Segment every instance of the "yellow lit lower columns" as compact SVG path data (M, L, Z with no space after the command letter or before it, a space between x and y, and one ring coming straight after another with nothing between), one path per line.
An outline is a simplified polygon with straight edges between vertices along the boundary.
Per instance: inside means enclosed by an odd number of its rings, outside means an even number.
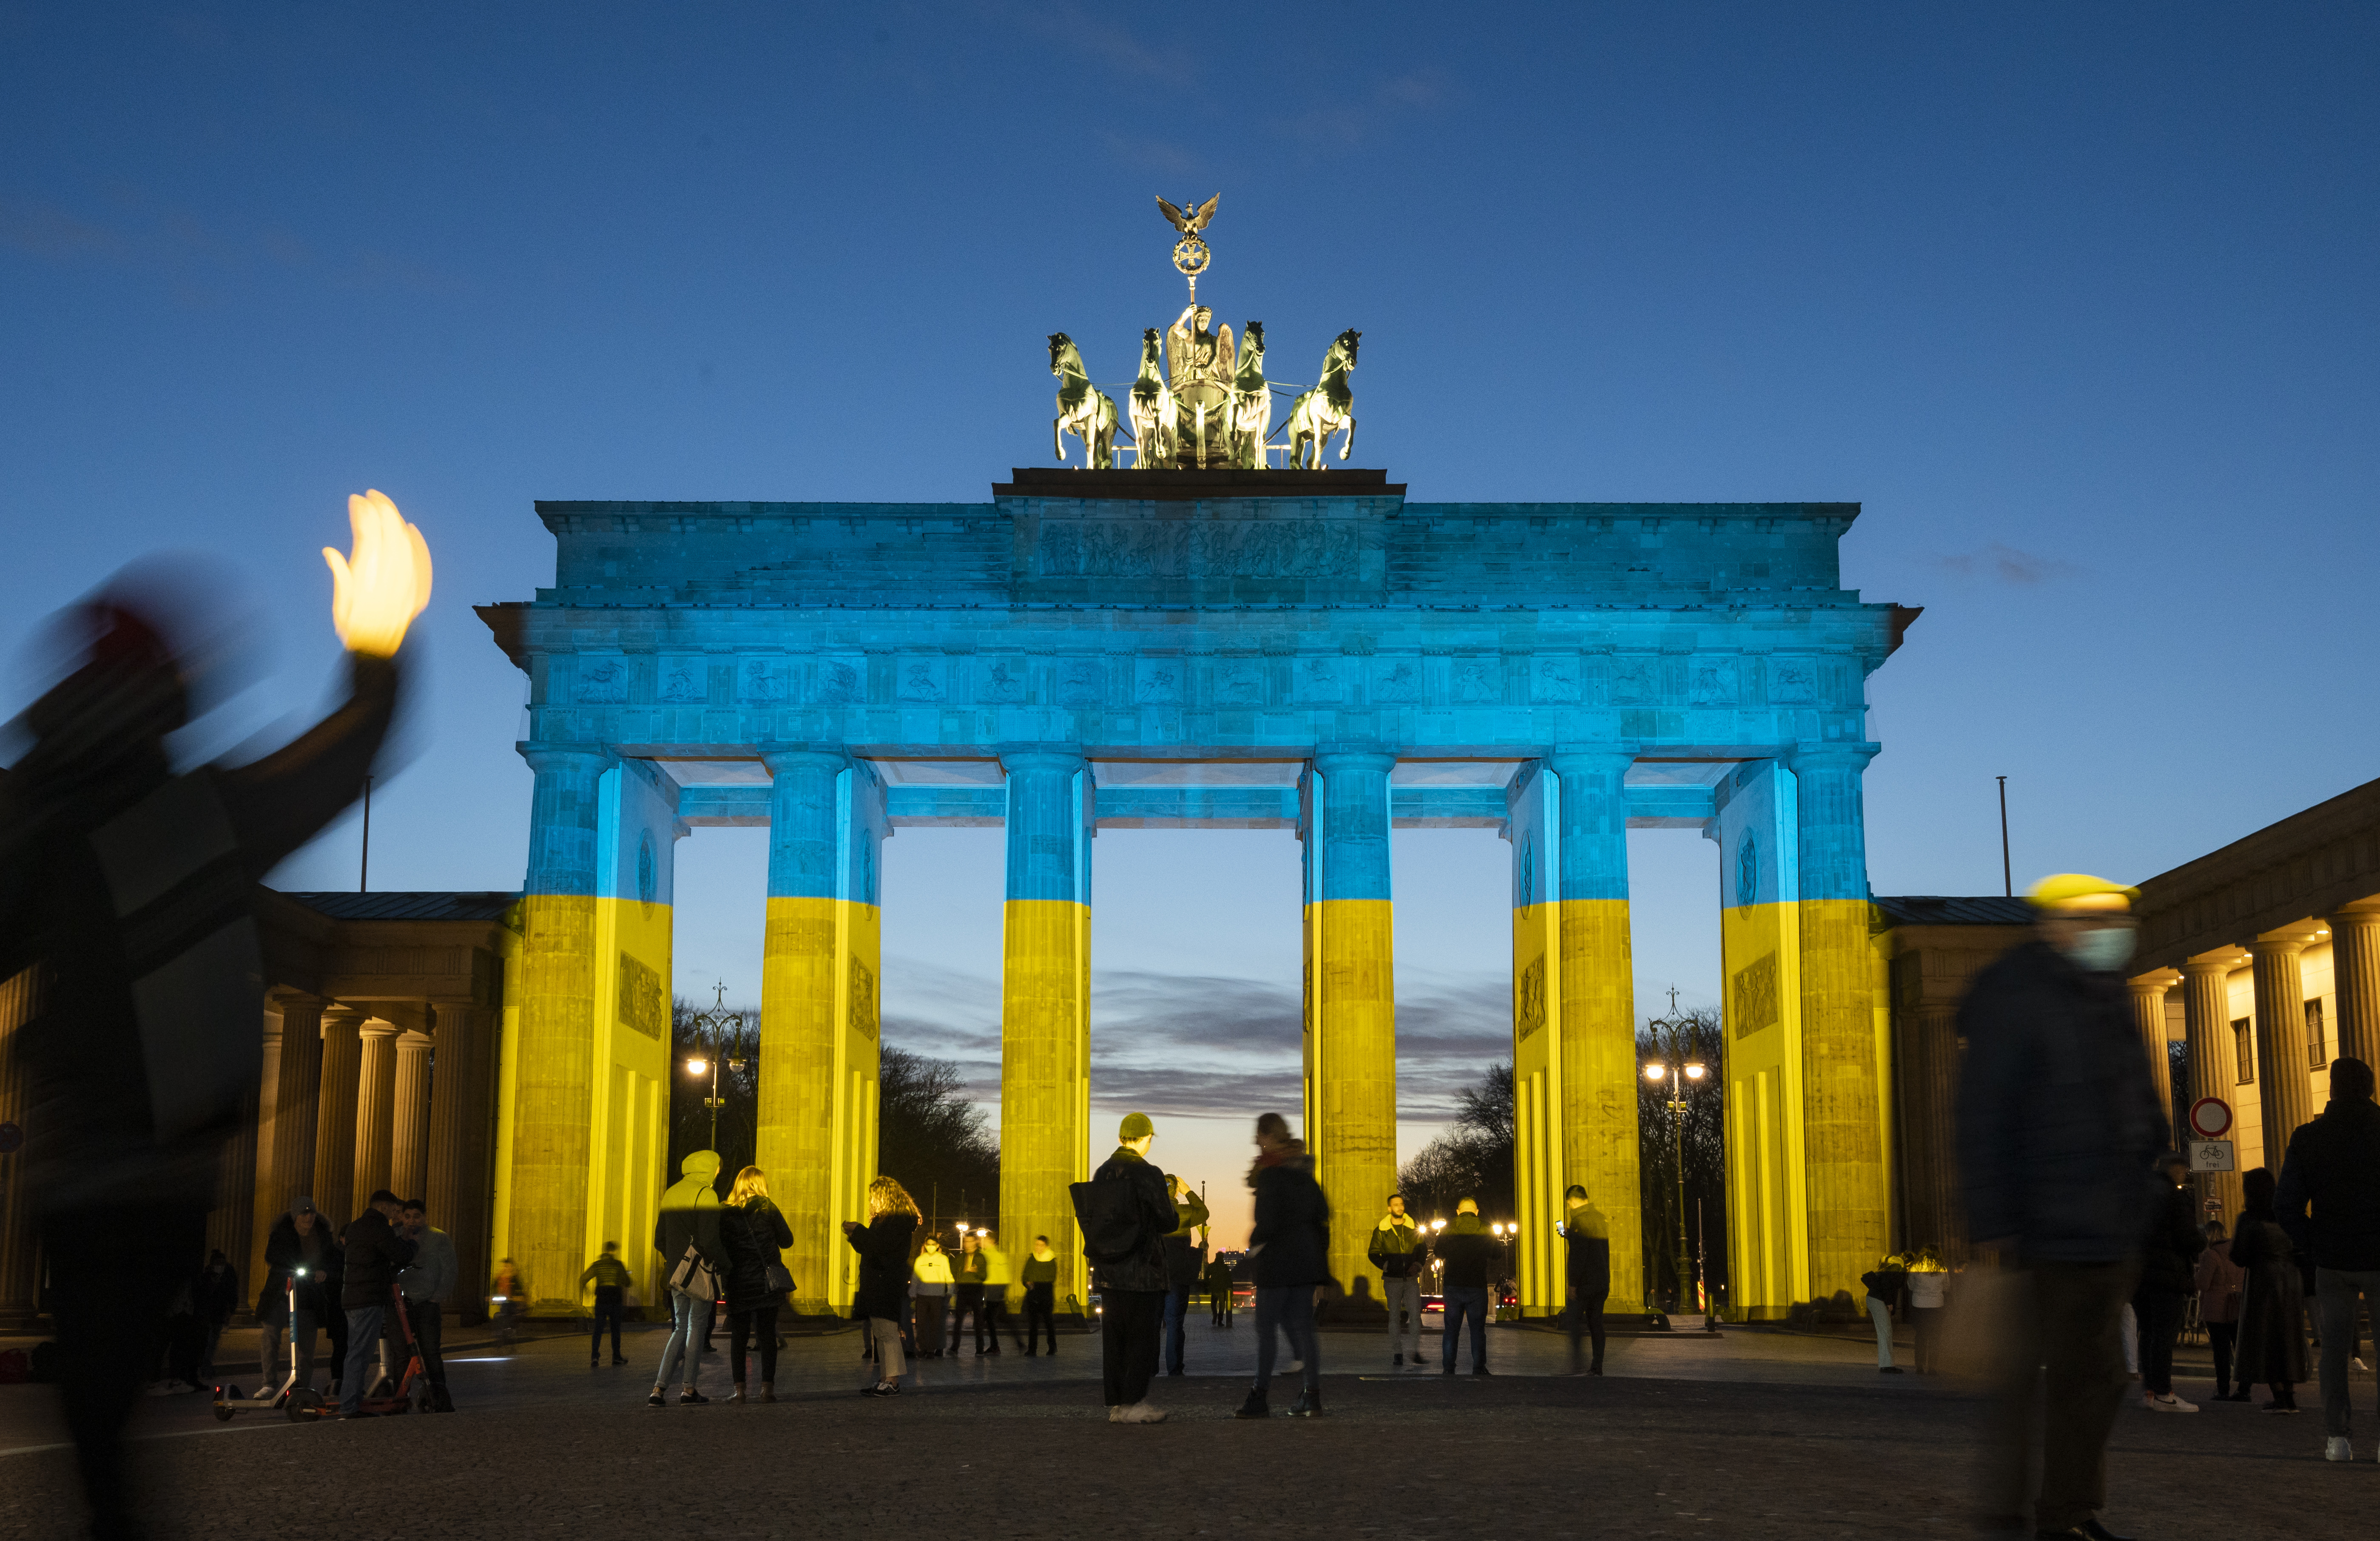
M646 1237L650 1233L666 1137L674 786L646 762L621 762L589 748L534 746L523 750L536 774L529 871L518 914L521 933L517 1007L504 1050L499 1105L493 1256L515 1260L538 1314L576 1315L577 1277L605 1241L618 1241L647 1300L657 1296Z
M1628 891L1624 776L1633 756L1617 752L1560 753L1525 768L1507 793L1513 866L1513 1023L1516 1112L1515 1196L1522 1233L1518 1257L1522 1310L1525 1316L1554 1316L1567 1304L1565 1244L1554 1227L1565 1217L1564 1192L1573 1183L1583 1186L1609 1229L1612 1309L1633 1313L1645 1299L1639 1177L1634 1022Z
M1317 753L1305 781L1301 829L1305 845L1305 1136L1315 1157L1317 1174L1333 1210L1329 1259L1330 1273L1354 1300L1384 1315L1379 1277L1366 1258L1369 1229L1396 1186L1396 1076L1389 780L1396 757L1383 750L1360 749Z
M1091 770L1079 752L1036 748L1002 754L1006 779L1006 899L1004 908L1002 1049L1000 1243L1012 1256L1027 1248L1036 1235L1048 1235L1059 1260L1056 1303L1062 1313L1081 1309L1089 1289L1068 1187L1089 1177L1088 1121L1090 877L1095 789Z
M878 890L880 843L887 832L882 783L871 767L836 748L792 748L763 753L772 781L767 926L764 948L757 1157L793 1233L790 1262L797 1313L840 1315L848 1308L854 1286L854 1258L839 1230L844 1219L862 1219L866 1184L875 1174L878 1133L880 916Z

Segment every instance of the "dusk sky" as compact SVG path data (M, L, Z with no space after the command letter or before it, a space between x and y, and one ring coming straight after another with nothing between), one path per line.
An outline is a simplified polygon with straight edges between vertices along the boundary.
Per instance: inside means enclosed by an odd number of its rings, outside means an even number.
M2374 775L2369 632L2380 330L2380 12L2364 6L0 6L0 717L32 697L25 645L42 617L143 551L198 547L242 569L275 643L271 678L210 725L209 748L286 731L326 699L337 664L321 546L346 543L345 496L378 487L423 529L438 566L407 766L374 801L372 888L507 890L522 881L530 776L515 752L525 686L468 607L527 597L553 572L537 497L982 502L1013 466L1049 464L1047 333L1070 332L1102 382L1130 377L1142 327L1170 323L1182 300L1153 198L1222 198L1202 293L1226 322L1264 321L1277 374L1305 380L1341 328L1362 329L1357 456L1427 501L1859 501L1865 510L1842 546L1846 586L1926 611L1871 686L1870 871L1877 893L1997 893L2001 875L1993 776L2008 775L2015 869L2148 877ZM1097 1101L1175 1120L1177 1169L1235 1190L1247 1114L1296 1105L1297 844L1287 832L1108 831L1097 843ZM1407 1152L1509 1039L1507 849L1489 831L1400 832L1398 969ZM980 1097L997 1097L1000 832L908 830L885 853L885 1040L960 1059ZM1633 837L1638 1008L1716 996L1716 848L1687 831ZM759 999L763 832L706 830L679 845L678 988ZM351 818L284 868L279 887L353 888L358 835Z

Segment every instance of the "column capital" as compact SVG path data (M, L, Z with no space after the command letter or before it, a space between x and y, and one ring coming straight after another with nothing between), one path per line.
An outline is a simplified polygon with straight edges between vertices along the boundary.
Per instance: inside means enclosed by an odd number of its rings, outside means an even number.
M599 775L617 762L617 757L601 745L551 745L520 741L516 749L538 774L576 772Z
M369 1039L395 1037L401 1030L396 1025L382 1017L365 1014L358 1028L360 1037Z
M412 1053L427 1053L432 1047L434 1041L431 1034L420 1030L408 1028L402 1031L397 1035L396 1048L400 1054Z
M1625 748L1557 745L1550 752L1541 757L1544 762L1559 775L1581 773L1625 773L1640 757L1636 751Z
M1338 770L1371 770L1385 774L1392 770L1398 759L1397 751L1376 745L1332 745L1318 746L1310 758L1311 763L1327 775Z
M322 1016L326 1023L360 1025L370 1015L369 1011L337 1002L328 1002L322 1008Z
M2297 935L2269 934L2258 938L2247 944L2247 951L2255 959L2291 957L2301 954L2313 940L2308 936Z
M1087 757L1080 746L1004 745L997 747L994 754L1004 771L1012 774L1021 770L1062 771L1070 773L1087 768Z
M2180 971L2169 968L2162 968L2128 980L2128 988L2136 996L2161 998L2182 981Z
M762 746L759 758L773 777L791 770L812 770L839 773L853 763L847 749L841 745L771 745Z
M2218 952L2201 954L2185 959L2180 969L2186 977L2226 977L2249 960L2237 954L2239 950L2228 946Z
M1793 771L1837 770L1856 772L1864 771L1866 763L1880 752L1881 745L1871 742L1854 743L1803 743L1786 747L1778 757Z

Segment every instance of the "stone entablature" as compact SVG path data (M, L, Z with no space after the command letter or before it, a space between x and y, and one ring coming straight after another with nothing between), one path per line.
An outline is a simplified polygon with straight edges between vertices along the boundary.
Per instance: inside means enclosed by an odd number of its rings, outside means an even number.
M2261 934L2296 927L2311 934L2313 921L2380 893L2380 782L2374 780L2141 883L2142 944L2135 969L2177 968L2193 955L2244 943Z

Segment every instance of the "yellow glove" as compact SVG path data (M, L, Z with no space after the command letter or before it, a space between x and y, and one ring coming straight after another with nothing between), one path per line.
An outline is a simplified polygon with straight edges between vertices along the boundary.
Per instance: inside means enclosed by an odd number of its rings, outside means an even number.
M370 491L349 498L353 552L352 560L327 547L322 552L334 576L334 624L344 645L352 651L387 659L398 650L408 624L425 609L431 592L431 565L426 543L418 528L406 521L384 493Z

